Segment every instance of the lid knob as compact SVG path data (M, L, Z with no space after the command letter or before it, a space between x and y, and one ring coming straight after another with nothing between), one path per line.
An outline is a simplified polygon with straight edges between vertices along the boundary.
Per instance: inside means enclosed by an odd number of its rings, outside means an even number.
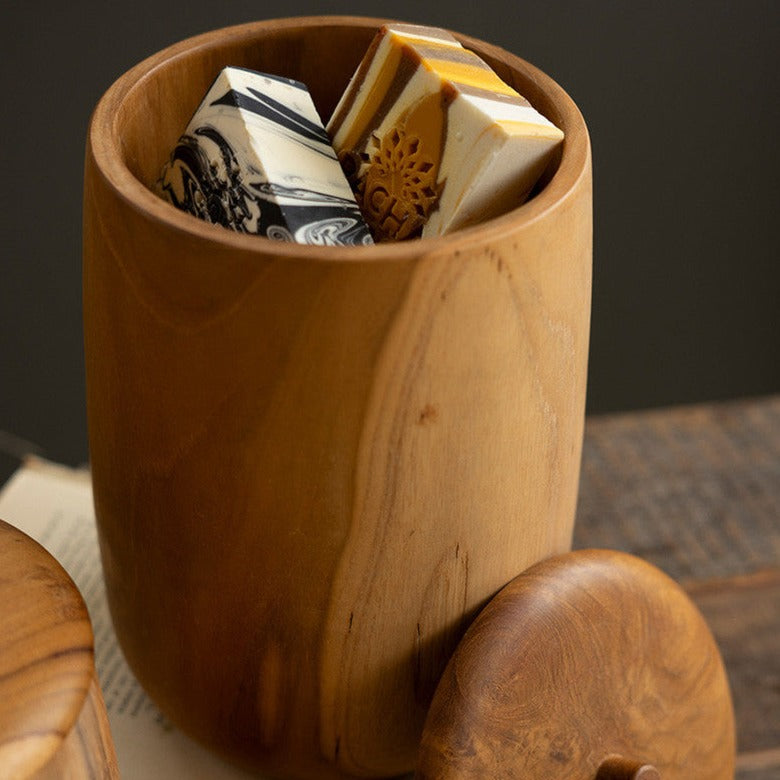
M635 761L619 756L611 756L604 760L599 767L595 780L661 780L661 776L657 769L649 764Z

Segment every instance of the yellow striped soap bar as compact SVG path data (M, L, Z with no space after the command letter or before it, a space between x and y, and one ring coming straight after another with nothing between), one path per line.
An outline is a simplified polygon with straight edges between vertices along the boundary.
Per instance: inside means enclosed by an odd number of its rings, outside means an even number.
M523 203L563 138L563 133L537 111L484 62L443 29L393 23L380 28L331 117L326 128L376 241L440 235L491 218Z

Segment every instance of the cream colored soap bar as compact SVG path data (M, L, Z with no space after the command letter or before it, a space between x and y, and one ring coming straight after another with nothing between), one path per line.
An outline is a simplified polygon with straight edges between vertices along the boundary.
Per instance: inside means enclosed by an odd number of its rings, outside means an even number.
M546 119L475 54L462 46L446 31L435 28L396 24L381 27L326 126L365 217L377 241L442 235L508 211L525 200L563 138L563 132Z

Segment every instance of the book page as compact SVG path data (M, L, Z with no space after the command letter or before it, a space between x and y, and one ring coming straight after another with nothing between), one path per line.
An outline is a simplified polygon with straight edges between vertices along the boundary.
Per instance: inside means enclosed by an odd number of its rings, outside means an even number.
M174 728L146 695L125 661L116 639L108 610L99 553L89 473L56 465L32 458L13 475L0 492L0 517L37 541L57 559L73 580L83 596L91 618L95 639L95 663L105 701L122 780L158 780L162 778L187 778L193 780L238 780L252 776L224 762Z

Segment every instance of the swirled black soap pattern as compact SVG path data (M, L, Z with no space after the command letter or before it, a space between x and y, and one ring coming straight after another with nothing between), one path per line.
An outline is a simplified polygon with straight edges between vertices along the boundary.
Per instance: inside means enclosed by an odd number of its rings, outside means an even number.
M176 145L156 185L159 194L178 208L205 220L236 231L264 236L270 239L318 245L359 245L372 243L371 236L305 85L293 80L229 66L219 74Z

